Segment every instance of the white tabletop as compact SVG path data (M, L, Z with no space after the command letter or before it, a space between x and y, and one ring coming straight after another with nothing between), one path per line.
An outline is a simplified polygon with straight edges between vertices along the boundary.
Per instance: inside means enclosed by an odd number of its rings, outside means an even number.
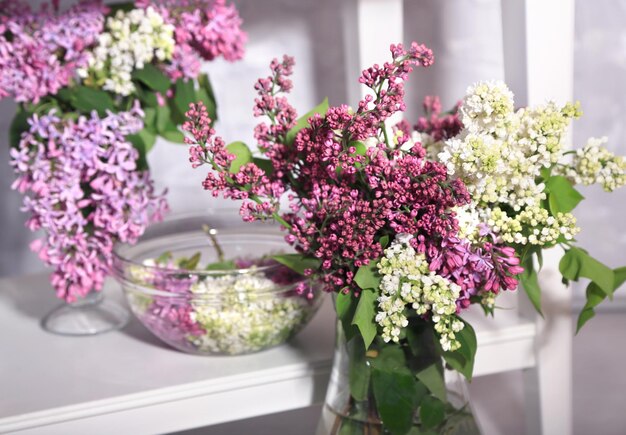
M288 344L252 355L232 357L207 357L190 355L171 349L156 339L135 319L123 330L92 337L65 337L53 335L42 330L39 321L57 302L44 274L0 281L0 432L29 429L26 433L79 433L87 427L90 433L98 433L97 425L104 434L107 429L101 424L134 425L133 433L156 433L207 425L306 406L322 401L330 367L334 338L334 315L328 299L310 324ZM117 283L108 282L105 291L106 297L122 298Z
M21 434L104 434L123 427L123 433L144 434L163 433L220 423L303 407L323 401L330 371L334 338L334 314L329 296L309 325L289 343L257 354L233 357L207 357L190 355L171 349L155 338L135 319L123 330L92 337L61 337L46 332L40 327L39 320L57 304L45 274L0 280L0 433L17 431ZM487 319L479 312L471 310L463 316L476 327L479 345L474 374L483 375L509 369L525 368L534 365L533 343L535 330L533 323L517 316L516 310L498 312L495 319ZM105 297L122 300L121 291L115 282L107 282Z

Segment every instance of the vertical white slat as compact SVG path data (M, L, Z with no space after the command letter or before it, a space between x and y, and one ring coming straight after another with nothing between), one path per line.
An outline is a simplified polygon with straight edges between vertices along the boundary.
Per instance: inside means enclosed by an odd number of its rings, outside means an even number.
M344 39L346 58L346 82L348 86L348 95L350 104L354 105L367 93L367 89L358 83L358 78L362 70L376 63L381 64L390 59L389 45L403 42L403 0L343 0Z
M573 90L574 0L501 0L502 14L505 79L515 94L517 105L536 105L551 100L561 103L573 100ZM542 301L544 319L536 315L526 298L522 294L519 310L536 317L537 338L535 351L537 366L525 372L527 430L528 434L559 435L572 434L572 348L571 289L561 283L558 267L558 261L562 253L554 249L544 254L545 264L539 279L543 290Z

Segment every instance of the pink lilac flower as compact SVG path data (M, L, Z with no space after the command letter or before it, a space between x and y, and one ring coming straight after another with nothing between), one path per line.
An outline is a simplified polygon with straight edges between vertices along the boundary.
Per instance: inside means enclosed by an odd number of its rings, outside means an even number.
M27 3L14 0L2 0L0 4L0 88L0 98L10 97L19 102L29 102L36 103L43 97L56 94L58 90L67 85L75 75L75 70L87 64L87 54L85 50L94 44L102 30L107 9L99 1L83 0L61 14L56 7L45 4L39 11L33 11Z
M55 268L50 278L58 297L71 302L93 290L100 290L108 273L114 243L118 241L128 243L135 242L150 222L161 219L167 208L163 195L156 195L148 171L137 171L138 152L125 137L143 129L142 112L137 104L132 110L100 118L94 112L90 117L82 116L75 121L62 119L52 111L45 115L34 115L29 121L30 129L23 134L18 148L11 150L11 163L18 177L12 187L26 194L23 210L31 214L26 224L32 231L43 229L46 234L44 238L36 240L31 247L45 263Z
M247 37L246 33L241 30L242 21L234 4L227 4L225 0L159 0L155 1L139 0L135 2L138 7L155 7L165 17L167 21L175 26L175 32L176 46L171 64L164 68L172 80L183 78L195 78L198 74L201 66L198 56L209 61L221 56L228 61L235 61L242 58Z
M479 288L491 291L514 288L517 283L514 276L520 273L519 260L509 248L486 242L474 246L457 238L458 225L453 208L469 203L469 195L462 181L450 179L446 167L440 163L427 160L425 151L419 143L408 150L401 146L408 142L410 131L406 125L397 126L398 146L390 146L383 123L395 113L404 110L404 82L414 66L429 66L433 61L432 51L414 42L407 50L401 45L391 45L392 61L363 70L359 81L373 90L375 94L364 97L354 112L345 105L328 108L327 114L311 116L309 126L290 134L297 117L295 110L281 94L290 91L294 61L286 56L280 61L274 60L271 65L272 76L258 80L255 87L258 93L253 115L266 117L272 122L259 124L254 131L259 148L269 160L263 169L254 163L245 164L234 174L229 172L231 159L220 138L216 137L203 105L194 105L187 115L190 121L183 127L190 133L190 160L194 168L206 164L212 167L203 185L215 195L245 200L241 210L244 220L262 219L270 216L282 223L287 232L285 239L301 253L319 260L319 268L307 270L307 275L322 279L327 291L361 291L354 281L357 269L381 257L384 247L381 239L403 233L413 234L412 246L427 256L433 270L459 284L463 291L458 303L463 309ZM290 212L278 214L278 199L287 191ZM380 143L367 148L358 142L373 139ZM430 109L438 110L434 101Z
M458 111L461 102L458 102L450 112L446 113L442 113L442 108L440 100L438 96L425 96L423 103L423 107L427 116L420 117L417 123L414 127L416 131L429 134L436 141L445 140L454 137L460 133L463 127L462 123L459 116Z

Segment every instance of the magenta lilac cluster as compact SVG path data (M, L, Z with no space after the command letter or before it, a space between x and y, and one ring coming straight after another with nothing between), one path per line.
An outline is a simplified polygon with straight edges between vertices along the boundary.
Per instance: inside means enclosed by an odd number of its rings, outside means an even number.
M194 167L207 163L213 169L207 176L203 186L214 194L244 200L241 212L244 220L272 218L282 223L288 233L285 239L300 252L319 261L319 269L310 268L306 273L321 278L329 291L361 292L354 279L359 268L381 257L385 242L399 234L413 234L411 245L426 256L432 270L460 285L463 290L458 302L460 308L466 307L479 289L496 292L517 287L516 277L522 270L514 251L487 238L475 244L459 240L454 208L469 203L469 195L462 181L450 178L444 165L427 159L421 143L411 145L409 128L396 130L392 138L383 123L398 111L404 111L404 81L415 66L430 66L433 61L432 51L414 42L410 47L391 45L392 61L366 69L358 80L374 92L360 101L355 111L344 105L329 108L325 114L316 114L308 120L309 125L294 134L292 130L296 124L296 112L282 94L290 91L293 59L274 60L271 65L272 75L257 82L254 115L267 117L271 122L259 124L255 131L258 147L269 160L263 169L255 162L246 163L234 174L228 169L235 156L230 154L219 137L215 137L205 110L200 104L188 112L189 122L184 126L191 134L190 160ZM453 115L441 122L438 101L428 100L432 116L424 127L444 137L452 129L460 128ZM279 197L287 191L290 212L279 214Z
M19 148L11 150L11 163L17 175L13 188L25 194L24 211L31 213L26 226L33 231L42 229L46 234L44 238L36 240L31 246L45 263L54 267L51 281L59 297L71 302L93 290L100 290L110 265L113 245L116 241L133 243L139 237L150 222L160 219L167 207L163 196L156 194L148 172L137 171L138 152L125 137L141 130L143 114L137 104L132 110L100 117L94 113L90 116L82 116L75 120L65 120L53 112L42 116L34 115L30 120L30 129L22 135Z
M436 141L445 140L457 136L461 131L463 126L458 113L459 101L450 112L442 113L442 105L438 96L425 96L423 103L423 107L426 115L419 118L414 127L416 131L429 134Z
M241 30L242 21L237 10L233 4L227 4L225 0L159 0L155 1L137 0L135 4L139 7L155 7L167 21L175 26L175 35L176 45L171 64L165 66L165 70L172 79L184 78L193 79L199 75L202 59L209 61L221 56L226 60L232 62L243 58L247 34Z
M75 76L76 69L85 65L87 61L86 49L94 44L102 30L107 10L99 1L84 0L78 3L68 10L60 13L56 4L44 4L39 10L33 10L26 1L12 0L2 0L0 4L0 98L11 97L16 101L37 103L42 97L55 94Z

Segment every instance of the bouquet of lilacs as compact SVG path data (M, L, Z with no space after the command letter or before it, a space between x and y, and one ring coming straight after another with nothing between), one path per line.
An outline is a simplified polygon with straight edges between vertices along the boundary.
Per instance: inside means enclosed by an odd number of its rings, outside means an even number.
M245 221L273 219L281 224L298 254L281 257L280 261L319 282L335 296L340 345L349 362L340 357L339 372L347 370L345 386L333 376L326 403L337 419L326 429L332 433L367 433L370 422L379 422L375 433L404 434L416 429L421 433L470 433L475 427L458 428L463 411L454 408L444 383L442 363L471 379L476 343L473 328L459 316L474 302L493 313L496 296L503 291L516 289L520 280L539 309L538 286L534 255L541 261L541 250L561 243L568 249L560 266L565 279L592 278L591 294L610 295L624 279L624 269L612 271L572 244L577 231L571 210L583 198L572 188L572 181L601 181L608 190L624 183L624 161L597 147L599 141L592 141L568 161L561 142L570 119L580 114L576 105L551 105L514 111L511 93L500 83L484 83L471 87L466 98L450 112L442 114L438 98L426 99L427 116L419 120L414 132L406 121L390 127L386 121L405 108L404 83L414 66L429 66L433 61L432 51L414 42L410 47L391 45L392 61L364 70L359 80L372 91L353 109L345 105L329 107L327 100L299 119L284 94L291 90L292 57L271 62L271 75L256 82L255 116L267 118L254 129L260 155L256 156L240 141L227 145L212 129L210 115L201 102L191 107L184 129L188 132L192 167L207 166L211 169L202 185L213 194L242 201L241 214ZM279 206L285 197L290 209L284 213ZM595 295L586 310L598 302Z
M201 72L201 62L221 56L230 62L242 58L246 36L240 29L241 21L235 8L222 0L184 0L140 1L106 6L97 0L82 0L63 12L55 0L36 10L19 0L2 0L0 6L0 98L12 98L20 105L10 128L11 162L17 176L14 188L25 194L24 209L31 214L26 225L32 230L44 229L46 236L31 245L45 263L55 268L51 280L59 297L71 302L93 290L100 290L110 265L112 247L115 242L135 242L150 222L160 219L167 208L163 193L155 192L148 170L146 155L159 136L173 142L183 142L183 136L178 127L190 102L203 101L215 120L216 104L208 76Z
M570 120L581 115L578 104L557 105L551 102L538 106L514 110L513 95L503 82L481 82L469 87L463 100L451 111L442 114L439 97L425 97L424 106L427 113L414 127L413 140L421 142L429 154L446 165L449 175L463 181L471 197L470 203L456 209L460 234L472 241L488 234L514 248L520 257L524 271L520 276L523 287L537 310L541 313L541 293L536 272L542 266L542 251L559 245L565 251L558 267L565 283L584 277L590 280L587 290L587 302L578 319L578 330L594 315L594 307L607 297L612 298L614 292L626 279L626 267L611 269L592 257L588 252L575 244L575 236L581 231L572 212L584 197L574 188L575 184L601 184L607 193L626 184L626 160L608 151L603 145L608 138L591 138L581 149L567 149L564 139ZM397 127L408 133L408 124L404 123ZM484 307L492 313L493 301Z
M268 119L257 126L254 133L262 156L253 156L245 144L238 142L227 145L214 132L207 109L201 103L191 106L184 129L190 133L190 161L194 167L206 165L211 169L202 185L213 194L244 201L240 210L244 221L274 219L287 231L286 239L299 253L279 258L285 264L322 283L326 291L334 292L342 339L349 350L349 398L340 403L326 403L338 415L333 431L354 429L355 421L381 421L385 433L408 433L416 424L422 430L444 431L459 412L450 407L445 392L442 361L470 378L476 349L475 333L459 314L473 302L489 304L500 291L516 289L522 268L514 247L489 231L470 238L462 233L456 211L472 202L471 194L461 178L450 175L446 164L428 159L422 144L412 142L410 132L386 127L385 121L404 108L404 82L414 66L429 66L433 61L432 51L414 42L408 49L399 44L391 47L392 61L364 70L359 81L373 91L353 109L345 105L330 107L326 101L301 118L283 95L291 89L292 57L271 62L271 76L258 80L254 115ZM283 195L289 203L289 210L282 213L279 207ZM310 287L302 286L302 291L312 291Z

